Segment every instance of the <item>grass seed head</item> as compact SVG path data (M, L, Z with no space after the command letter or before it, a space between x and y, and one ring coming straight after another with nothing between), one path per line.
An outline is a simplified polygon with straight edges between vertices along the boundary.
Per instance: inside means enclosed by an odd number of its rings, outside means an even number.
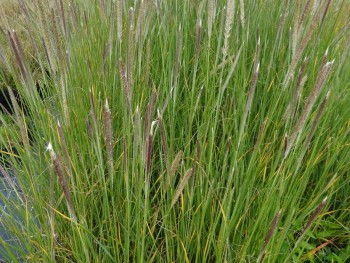
M231 35L232 23L234 19L235 9L235 0L228 0L227 3L226 16L224 34L224 45L222 51L223 57L222 61L225 61L227 57L229 49L229 39Z

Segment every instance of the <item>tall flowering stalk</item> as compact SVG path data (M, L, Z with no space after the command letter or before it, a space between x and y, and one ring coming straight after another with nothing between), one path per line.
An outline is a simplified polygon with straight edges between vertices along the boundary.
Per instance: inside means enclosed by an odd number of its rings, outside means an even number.
M135 43L134 34L135 36L134 27L134 9L131 7L129 11L129 22L128 41L128 48L127 73L127 78L130 90L133 84L133 80L134 60L134 47Z
M245 28L245 12L244 7L245 9L244 4L244 0L240 0L240 16L242 27Z
M187 170L184 176L180 182L178 187L173 198L171 203L171 207L173 207L175 205L183 191L183 190L187 184L190 177L192 176L193 172L192 168L191 168Z
M227 5L226 18L225 22L224 39L224 45L222 51L223 56L222 61L224 62L226 59L228 54L229 48L229 41L231 33L232 25L233 19L234 21L235 5L235 1L233 0L228 0Z
M171 182L176 173L177 170L182 159L183 152L181 151L179 151L176 155L170 167L170 173L165 185L165 193L168 190L171 184Z
M25 148L25 149L29 149L30 144L29 143L29 139L26 125L22 118L20 108L17 101L12 89L13 88L8 87L8 90L10 97L11 102L15 113L16 119L17 122L19 126L23 144Z
M330 61L332 62L326 62L322 65L319 73L313 88L306 101L305 106L295 126L288 141L287 146L284 153L284 157L285 159L288 155L292 147L296 140L298 135L304 127L304 126L313 106L315 103L330 72L334 61Z
M243 115L240 130L238 142L238 146L239 148L242 138L244 129L248 115L249 111L250 111L254 95L258 77L260 68L259 58L260 50L260 37L258 34L257 36L256 51L255 55L254 66L254 70L251 82L251 86L249 92L247 101L245 109Z
M125 68L123 63L121 62L123 61L119 61L119 67L120 77L122 81L122 84L124 96L130 115L132 111L131 106L131 102L132 100L131 95L130 84L128 81L127 77L127 73L125 72Z
M281 215L281 210L279 210L277 214L275 216L270 226L270 228L264 240L264 242L262 248L261 248L259 256L257 262L263 262L264 257L265 255L265 251L266 247L273 235L278 225L279 220Z
M66 165L68 166L69 174L70 176L72 173L71 162L69 155L67 144L65 138L62 127L59 121L57 123L58 132L60 139L60 140L62 147L65 159L66 159Z
M207 9L208 7L208 37L209 39L208 44L210 44L210 41L212 33L212 29L214 20L215 12L215 0L208 0Z
M10 45L14 53L17 65L18 65L20 72L23 78L24 82L29 89L33 89L34 85L33 83L32 74L31 75L27 66L24 58L25 58L24 52L21 44L15 31L13 29L12 32L8 31L8 36L10 41Z
M311 37L318 26L318 24L323 8L322 9L324 2L321 7L319 7L317 11L313 17L310 25L308 28L307 32L305 33L303 38L299 41L300 29L303 26L305 19L306 14L308 10L309 2L309 0L305 5L305 7L303 12L299 20L299 23L297 31L294 41L295 49L290 66L289 67L286 75L282 85L283 89L285 89L294 75L295 71L300 60L311 38Z
M116 4L117 6L117 37L120 43L121 41L122 43L122 39L123 23L123 11L122 13L123 5L123 0L117 0Z
M51 143L47 144L47 149L53 162L55 170L59 180L59 182L64 193L68 209L71 219L75 222L77 222L77 218L72 200L71 195L68 184L67 183L66 176L64 172L63 166L59 158L54 151Z
M114 171L113 165L114 161L113 160L113 137L112 124L111 111L108 104L108 100L106 98L106 100L103 111L103 116L105 129L104 132L104 137L107 153L107 160L109 172L111 177L113 178L113 169Z
M295 250L299 247L300 243L303 239L306 233L310 228L311 226L315 221L318 215L319 215L326 204L328 199L326 196L316 208L310 217L301 234L296 241L294 245L294 247L287 257L284 262L290 262L291 258L294 254Z
M151 125L150 131L148 137L146 145L146 155L145 172L145 179L147 183L149 183L150 175L151 160L152 156L153 146L153 138L154 126L156 123L156 121L153 121Z
M166 165L166 169L169 175L170 171L170 167L168 155L168 148L165 135L165 131L163 123L163 119L161 114L158 109L157 113L158 115L158 120L160 133L161 137L161 141L164 157L164 158Z
M175 63L173 79L174 95L174 103L176 103L177 93L178 80L179 72L179 68L181 52L181 41L182 37L181 30L181 24L178 29L177 36L176 50L175 59Z

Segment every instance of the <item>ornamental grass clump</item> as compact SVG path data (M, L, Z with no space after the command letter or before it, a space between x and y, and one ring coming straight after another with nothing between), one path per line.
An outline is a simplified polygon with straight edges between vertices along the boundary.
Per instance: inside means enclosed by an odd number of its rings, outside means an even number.
M348 15L350 8L348 1L246 1L242 0L194 1L117 1L104 0L68 1L18 1L18 16L7 16L6 22L0 22L0 86L8 91L4 99L12 108L1 107L0 159L1 180L16 179L19 184L6 186L12 191L17 191L19 198L14 199L0 193L0 246L0 260L38 262L272 262L330 261L346 262L349 257L350 218L348 213L350 189L350 146L349 26ZM3 227L18 241L16 247L1 234Z

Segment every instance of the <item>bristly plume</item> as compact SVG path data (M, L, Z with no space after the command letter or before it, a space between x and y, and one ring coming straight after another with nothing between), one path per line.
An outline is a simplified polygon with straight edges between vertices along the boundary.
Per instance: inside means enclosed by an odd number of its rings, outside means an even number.
M245 12L244 7L245 9L244 4L244 0L240 0L240 16L242 27L245 28Z
M261 140L263 133L264 133L267 121L267 119L266 117L262 124L259 130L259 131L254 147L254 151L256 151L257 150Z
M208 36L209 40L208 43L210 43L210 39L211 39L213 23L215 18L215 11L216 9L215 4L216 4L215 0L208 0L207 9L208 7Z
M181 180L177 189L171 203L171 207L173 207L175 205L183 191L189 179L192 175L192 168L191 168L187 170L182 180Z
M304 229L301 236L303 236L306 232L311 226L316 219L316 218L320 213L325 205L326 205L327 197L325 197L312 214L309 220L304 228Z
M66 39L67 39L67 26L65 16L64 7L63 0L60 0L59 2L60 6L61 18L63 29L64 34Z
M107 8L106 5L106 0L101 0L100 3L100 9L102 10L103 16L106 16L107 11L106 8Z
M305 33L303 38L298 42L295 53L293 56L292 60L282 85L283 89L285 89L288 85L293 77L298 64L303 54L305 49L309 42L314 32L318 25L320 16L321 14L322 8L320 7L312 18L311 24L308 28L307 32ZM304 13L305 12L303 12L302 17ZM308 4L307 2L306 5Z
M123 0L117 0L116 4L117 6L117 37L120 43L122 42L122 38L123 24L123 11L122 13L123 7Z
M199 141L197 139L196 146L196 151L193 160L192 167L192 171L191 178L192 176L191 183L191 187L195 186L194 185L194 182L195 176L197 172L197 167L200 161L200 158L201 150Z
M33 86L32 84L33 82L31 78L30 80L31 74L28 73L28 68L27 70L26 64L24 60L24 53L15 31L12 31L12 34L9 30L8 33L11 47L14 53L17 64L19 68L24 81L28 88L32 88Z
M287 109L285 115L285 119L290 119L294 109L294 113L298 102L298 98L300 98L301 93L306 80L307 80L307 76L305 74L305 69L308 61L309 60L305 59L299 71L299 73L296 86L294 90L293 95L291 101L287 107Z
M150 8L150 4L153 3L149 0L143 0L140 5L138 14L136 27L135 38L136 41L142 41L143 31L144 33L148 9Z
M307 0L304 6L302 14L300 16L298 27L298 31L300 31L304 29L304 27L306 16L309 10L311 1L309 0Z
M159 110L157 110L158 118L159 131L160 131L162 147L164 156L165 164L166 164L166 168L168 175L170 172L170 167L168 153L168 148L165 135L165 131L163 123L163 119L161 114Z
M284 157L286 154L288 143L288 138L287 134L285 134L283 144L283 149Z
M84 160L79 146L77 142L76 141L74 145L75 149L75 150L81 164L84 166Z
M146 46L146 59L145 76L145 84L147 87L150 83L149 79L150 81L151 61L151 47L150 40L148 40Z
M111 111L108 104L108 100L106 99L103 111L103 116L105 129L104 130L105 135L104 137L107 153L107 160L109 169L109 173L112 178L113 178L113 162L114 164L113 157L113 137L112 124Z
M170 173L167 178L164 190L164 192L167 192L169 188L170 187L177 170L182 159L183 152L181 151L179 151L175 157L171 165L170 169Z
M77 218L73 204L71 197L71 195L64 171L62 164L59 157L54 151L51 143L50 142L47 146L47 150L48 150L54 165L57 176L58 176L61 187L64 193L65 198L67 203L68 210L71 217L74 222L77 222Z
M149 101L145 110L144 129L144 135L143 137L145 141L147 140L150 130L151 132L152 120L152 116L153 114L156 97L156 92L155 87L152 91L152 93L149 99Z
M277 227L281 214L281 210L279 210L275 216L270 226L270 228L264 240L264 242L260 251L260 253L257 262L261 263L263 260L265 255L265 251L266 247L270 240Z
M16 118L16 120L19 126L23 144L25 149L29 149L30 145L29 140L26 123L25 122L22 117L22 113L15 96L13 92L12 88L8 87L10 98L15 114Z
M69 174L70 177L72 174L71 162L69 154L67 145L64 134L62 127L59 121L57 121L57 126L58 132L60 139L60 140L62 147L65 160L65 162L68 168Z
M225 23L224 40L224 45L222 50L223 56L222 61L224 62L226 59L228 54L229 48L229 41L231 33L232 25L233 19L234 21L235 5L235 0L228 0L227 2L226 19Z
M199 63L198 62L200 47L201 36L202 26L202 21L203 20L199 19L197 27L196 45L195 58L195 63Z
M177 36L176 50L175 59L175 63L174 74L173 78L174 78L173 82L174 90L174 103L176 103L177 91L178 80L179 70L180 59L181 51L181 24L180 24L178 29Z
M293 33L292 34L292 54L294 57L295 53L298 40L299 24L300 5L300 0L295 0L294 15Z
M134 132L133 139L133 153L132 158L133 156L132 163L132 176L136 175L135 174L136 164L137 160L137 156L140 143L141 135L141 118L140 113L139 106L137 106L135 112L133 122L133 134ZM136 181L138 178L139 177L136 177Z
M123 140L123 167L125 176L125 180L128 180L128 154L128 150L126 138L124 135Z
M330 91L328 91L321 104L318 111L316 116L313 122L312 127L310 131L306 141L305 144L304 148L307 149L311 141L313 135L324 110L330 95Z
M119 69L120 75L122 82L123 91L125 100L126 103L130 114L131 114L131 94L130 87L127 79L127 75L126 74L124 65L120 59L119 64Z
M133 80L134 60L134 40L135 42L134 35L134 9L131 7L129 11L129 20L128 39L128 51L127 70L127 77L129 88L131 89L133 85Z
M93 133L92 126L90 118L91 116L91 111L88 118L87 116L86 123L86 128L88 135L90 139L93 139Z
M291 262L291 258L295 251L297 249L300 247L300 243L303 239L306 233L311 226L314 222L315 221L317 216L319 215L323 208L326 204L327 200L327 198L326 196L316 208L314 212L312 214L309 220L303 230L301 234L297 239L294 244L294 246L292 250L290 252L285 260L285 262Z
M254 65L251 83L250 90L249 90L247 102L245 108L242 119L238 140L238 146L239 148L242 139L243 133L248 115L250 111L254 95L258 77L260 68L259 58L260 50L260 37L258 33L257 36L256 51L254 61Z
M91 88L89 92L90 100L90 105L91 109L90 112L90 116L93 122L92 125L93 123L93 129L96 129L98 124L97 119L95 107L95 104L94 97L92 89Z
M201 18L198 18L197 26L196 41L196 45L194 62L194 66L192 84L192 91L193 91L196 85L197 74L199 57L200 49L201 36L202 26L202 22Z
M304 126L313 106L317 99L328 76L331 70L334 61L333 61L325 63L320 70L313 88L307 99L303 110L294 128L288 141L287 147L286 149L284 158L286 158L290 151L298 135L304 127Z
M153 121L151 125L151 126L147 141L146 154L145 172L145 178L146 182L149 182L151 161L153 148L153 138L154 126L157 122L158 121Z
M65 123L68 127L70 122L69 118L69 114L67 100L66 90L65 79L64 75L62 75L61 80L61 86L62 98L62 102L64 117Z

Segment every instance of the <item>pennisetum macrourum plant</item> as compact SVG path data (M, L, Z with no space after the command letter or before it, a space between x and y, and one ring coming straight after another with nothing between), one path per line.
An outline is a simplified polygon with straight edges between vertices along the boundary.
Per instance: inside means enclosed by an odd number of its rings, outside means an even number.
M349 108L349 24L347 20L350 4L346 0L322 1L265 1L221 0L195 1L104 0L68 1L38 0L20 1L16 4L9 0L0 0L0 88L4 95L1 99L0 134L0 180L10 181L6 186L18 199L1 194L0 221L0 260L38 262L298 262L306 259L311 260L347 262L350 219L348 213L350 189ZM2 226L20 242L15 246L1 235Z

